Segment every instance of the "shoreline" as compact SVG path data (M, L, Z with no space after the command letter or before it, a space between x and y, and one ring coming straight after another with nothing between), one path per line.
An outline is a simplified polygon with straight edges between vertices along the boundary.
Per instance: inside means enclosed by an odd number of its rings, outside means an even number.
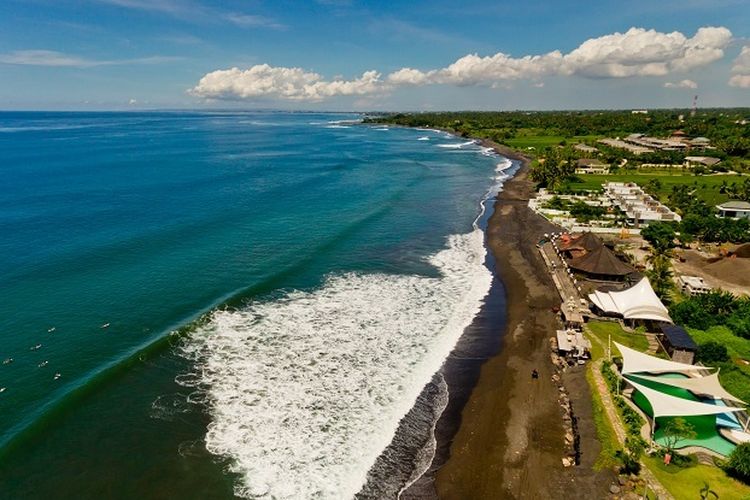
M488 263L494 279L481 311L466 330L436 376L442 376L448 388L448 401L434 426L434 455L426 471L401 492L400 499L445 498L541 498L569 494L572 488L587 498L603 498L607 493L609 471L596 471L594 465L600 450L593 422L592 407L584 367L562 375L579 423L581 464L566 470L561 459L566 455L562 411L558 403L558 386L551 381L555 371L550 359L548 338L553 337L559 323L553 308L559 306L560 299L535 246L544 233L558 229L528 209L528 200L535 190L528 177L531 158L488 139L474 139L481 145L492 149L503 157L520 162L520 167L512 178L506 180L493 202L485 233ZM530 374L535 368L540 374L539 380L532 380Z
M531 498L568 497L572 491L584 498L604 498L607 493L610 471L596 471L594 466L600 450L593 421L591 397L585 377L585 366L568 371L562 377L578 420L581 461L577 467L565 468L561 462L565 454L563 415L558 400L558 386L551 381L556 372L551 360L548 340L561 323L552 308L560 306L560 298L535 245L544 234L559 229L528 209L528 200L534 191L534 183L528 178L530 158L484 139L483 144L492 147L500 154L519 159L523 165L513 178L508 180L499 194L487 227L486 243L496 262L495 272L507 291L507 320L502 335L502 349L481 367L481 374L461 415L461 424L450 445L450 457L437 472L435 484L438 498ZM538 370L539 380L532 379L531 370Z

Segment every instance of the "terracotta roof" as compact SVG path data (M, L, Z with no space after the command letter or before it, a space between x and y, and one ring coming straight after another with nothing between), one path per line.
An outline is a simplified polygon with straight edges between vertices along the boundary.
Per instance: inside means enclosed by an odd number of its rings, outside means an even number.
M602 240L597 236L590 232L586 232L570 239L567 243L561 242L558 247L562 251L574 250L575 249L584 250L587 252L591 252L604 245Z
M590 274L613 276L624 276L632 273L636 270L629 265L618 259L616 255L604 245L600 245L597 249L590 251L584 255L571 260L568 264L570 268Z

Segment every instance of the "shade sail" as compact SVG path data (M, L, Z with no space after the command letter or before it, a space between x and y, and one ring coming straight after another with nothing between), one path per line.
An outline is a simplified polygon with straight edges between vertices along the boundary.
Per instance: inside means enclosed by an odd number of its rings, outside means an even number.
M589 295L589 299L600 309L609 314L618 314L627 319L639 319L661 321L672 323L666 308L653 290L648 279L644 278L631 288L622 291L604 292L596 291Z
M625 374L645 372L652 373L667 373L674 372L679 373L709 369L708 367L698 366L666 360L649 355L624 346L614 341L621 354L623 359L623 365L621 373ZM661 382L662 378L657 381Z
M699 402L672 396L644 386L632 380L628 379L628 383L640 392L649 402L652 408L654 418L669 416L689 416L712 415L722 414L732 412L744 411L744 408L740 408L721 406Z
M656 377L644 375L637 375L639 378L650 381L674 387L685 389L697 395L704 395L714 399L722 399L745 405L746 403L738 398L727 392L721 385L719 379L719 372L700 377L683 378L677 379Z

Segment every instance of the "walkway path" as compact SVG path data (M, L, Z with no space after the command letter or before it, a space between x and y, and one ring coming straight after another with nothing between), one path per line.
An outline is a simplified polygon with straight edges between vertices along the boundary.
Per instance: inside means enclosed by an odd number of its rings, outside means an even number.
M547 241L540 246L539 250L552 277L562 301L561 308L567 321L580 324L583 324L583 315L589 313L589 309L581 304L581 295L566 268L563 261L556 252L551 242Z

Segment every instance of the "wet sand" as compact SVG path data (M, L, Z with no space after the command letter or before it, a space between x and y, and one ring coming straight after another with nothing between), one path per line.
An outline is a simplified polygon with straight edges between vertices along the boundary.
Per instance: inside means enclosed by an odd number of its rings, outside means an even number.
M419 491L411 490L404 497L423 498L433 496L448 499L543 498L566 498L572 495L581 498L605 498L612 476L608 471L597 472L592 469L599 450L591 415L591 402L583 368L566 373L564 378L578 422L580 437L581 465L564 469L561 461L565 454L562 411L558 403L558 390L551 380L554 370L550 357L549 340L560 324L552 308L560 305L560 299L535 245L545 233L555 231L555 227L528 209L527 202L534 185L528 178L528 160L496 144L486 143L508 157L522 160L523 166L513 179L506 182L497 200L487 228L487 242L496 262L495 271L506 289L507 319L500 335L503 343L500 353L483 364L479 378L461 414L460 425L451 442L448 459L437 471L433 490L425 485ZM532 369L538 370L540 379L531 379Z

